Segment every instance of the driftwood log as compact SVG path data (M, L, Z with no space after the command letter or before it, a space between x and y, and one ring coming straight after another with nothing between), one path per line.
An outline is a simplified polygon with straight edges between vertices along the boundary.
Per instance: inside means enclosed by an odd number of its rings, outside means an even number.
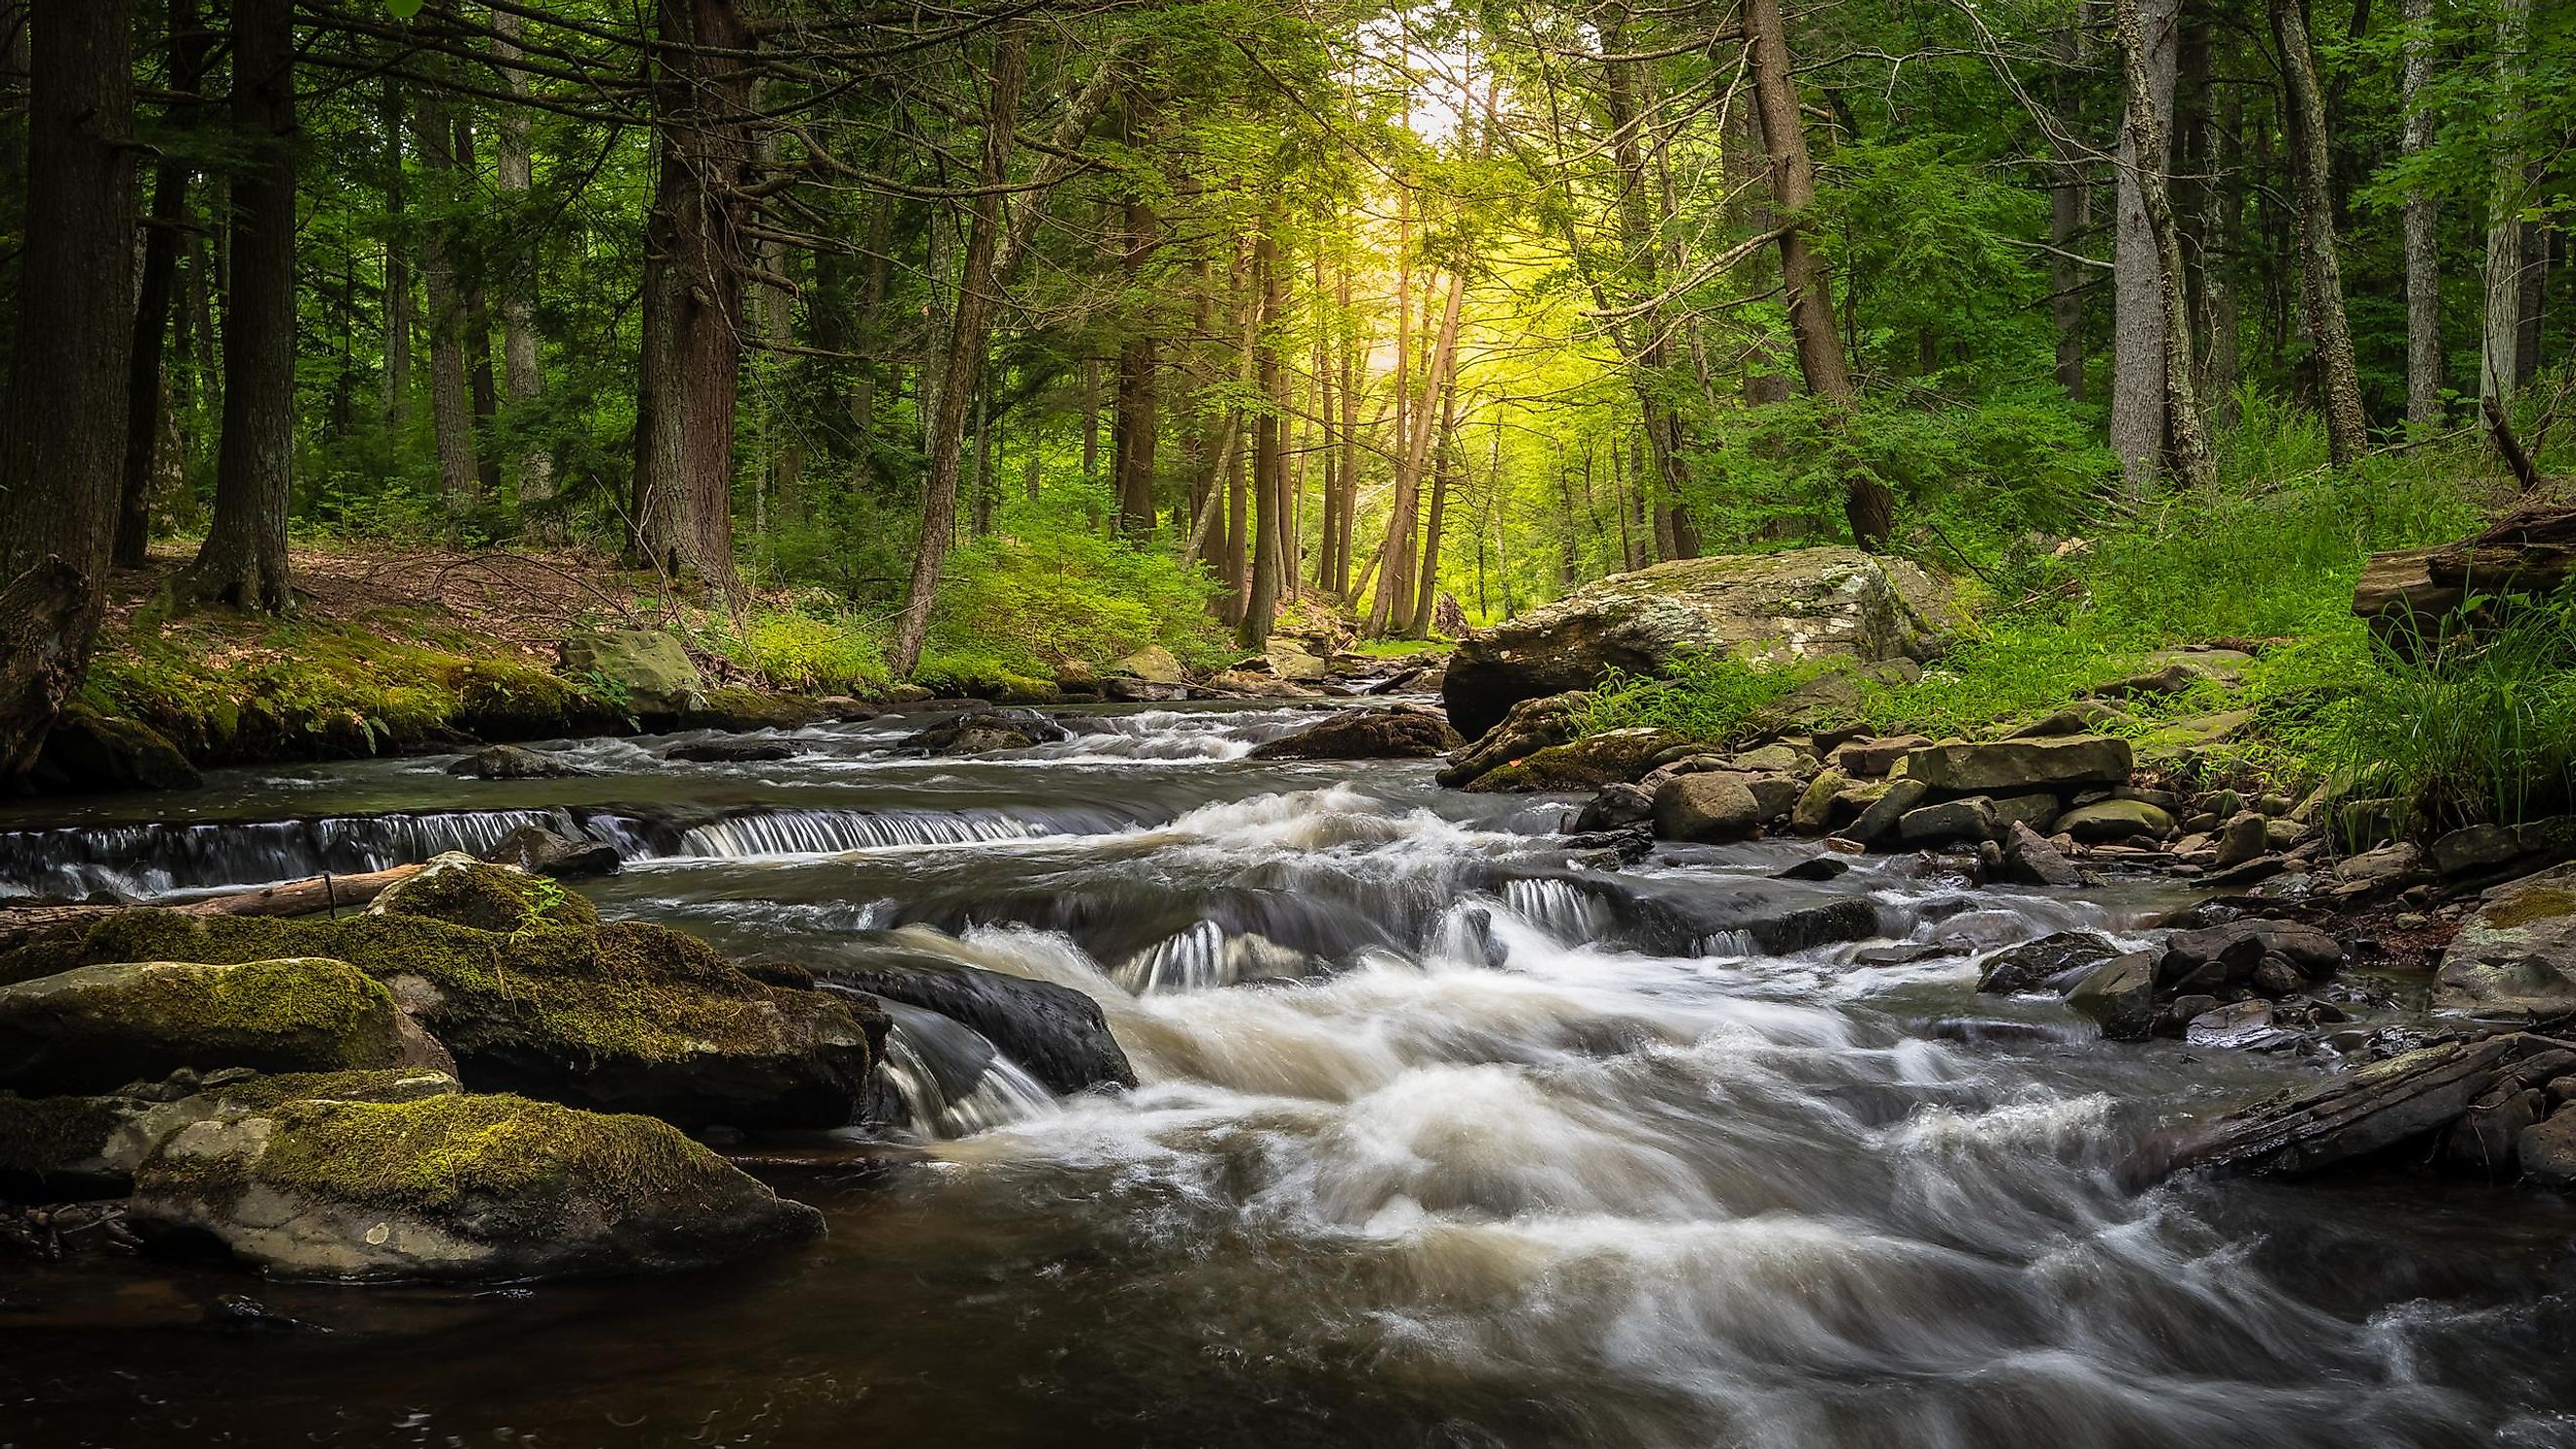
M318 876L174 903L165 907L182 913L206 916L298 916L367 905L391 885L425 868L422 864L412 863L360 874ZM0 950L8 949L57 929L95 921L137 907L119 904L70 904L0 909Z
M2493 622L2501 599L2511 595L2546 595L2567 587L2576 577L2576 507L2555 507L2520 510L2469 539L2433 548L2394 551L2371 556L2356 589L2353 610L2382 638L2407 647L2420 637L2429 639L2471 599L2486 601L2450 627L2474 629Z

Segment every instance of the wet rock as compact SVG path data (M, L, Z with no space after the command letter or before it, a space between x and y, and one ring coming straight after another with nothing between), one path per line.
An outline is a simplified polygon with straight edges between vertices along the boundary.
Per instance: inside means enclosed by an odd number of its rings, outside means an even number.
M1094 1000L1071 988L966 966L929 953L889 951L862 967L833 969L825 977L833 985L932 1011L974 1029L1053 1092L1069 1094L1100 1086L1133 1087L1136 1074Z
M2089 969L2068 988L2065 998L2069 1008L2099 1023L2106 1038L2116 1040L2141 1040L2151 1035L2156 1015L2153 999L2156 955L2151 951L2124 953Z
M2458 1009L2544 1016L2576 1009L2576 866L2565 866L2489 889L2445 950L2438 974L2440 1004Z
M577 840L533 824L518 828L483 852L480 858L491 863L560 879L569 879L614 874L622 863L615 846L585 838Z
M1880 843L1894 834L1903 816L1923 803L1932 791L1924 782L1908 778L1894 780L1859 813L1848 832L1852 837L1874 845Z
M2110 725L2127 721L2127 716L2117 709L2095 700L2079 700L2007 735L2007 739L2039 739L2091 733Z
M2546 1095L2508 1079L2481 1096L2449 1130L2444 1139L2443 1154L2448 1164L2456 1169L2496 1179L2507 1177L2516 1169L2518 1138L2541 1120L2546 1108Z
M2082 884L2082 875L2057 848L2028 824L2015 819L2006 826L2001 844L2006 878L2026 884L2055 887L2067 887Z
M1495 726L1518 700L1593 687L1612 669L1647 675L1663 674L1680 655L1747 655L1783 662L1836 656L1866 661L1928 655L1950 624L1946 590L1910 563L1835 546L1759 555L1673 561L1601 580L1495 628L1472 632L1453 653L1443 692L1452 720L1470 738Z
M2522 854L2515 830L2491 824L2478 824L2450 832L2432 841L2428 855L2435 869L2444 876L2468 875L2508 864Z
M1068 738L1070 732L1045 715L1027 709L986 709L957 713L898 742L896 749L943 757L1020 750Z
M1821 854L1796 863L1774 874L1775 879L1818 882L1836 879L1848 873L1851 868L1850 862L1842 857L1830 854Z
M1583 719L1594 699L1589 693L1572 692L1516 702L1501 722L1453 754L1451 763L1437 773L1438 783L1455 788L1465 786L1485 774L1548 747L1571 741L1582 731Z
M1249 758L1326 760L1427 758L1445 754L1463 743L1441 714L1405 704L1387 707L1339 712L1303 730L1261 744L1251 751Z
M1886 738L1869 738L1847 742L1833 751L1832 762L1835 768L1853 778L1882 778L1913 751L1931 744L1929 738L1919 735L1904 735Z
M1940 943L1920 942L1883 947L1865 948L1855 951L1852 957L1854 965L1873 967L1897 967L1957 956L1959 952L1951 947Z
M1675 777L1664 782L1652 799L1657 834L1666 839L1702 842L1722 842L1749 839L1759 833L1763 809L1744 777L1730 773L1702 773Z
M2131 756L2128 741L2116 737L2068 736L1977 743L1948 741L1915 749L1904 758L1904 775L1942 794L2022 794L2045 790L2069 790L2085 786L2125 784L2131 772Z
M259 1114L208 1120L178 1131L137 1171L130 1220L160 1234L210 1237L243 1261L277 1275L373 1281L523 1280L699 1267L810 1239L823 1230L820 1215L775 1193L667 1124L639 1116L604 1116L508 1096L444 1096L403 1103L291 1101Z
M2055 828L2082 843L2097 844L2144 839L2160 839L2173 833L2173 820L2164 810L2143 801L2112 799L2077 807L2058 817Z
M199 772L170 740L136 719L103 714L75 700L64 705L49 728L29 778L30 786L43 793L83 793L193 789L203 783Z
M1876 907L1866 899L1848 898L1826 905L1807 908L1752 923L1747 929L1762 952L1775 955L1789 955L1833 942L1867 939L1880 933Z
M2515 1154L2527 1179L2540 1185L2563 1189L2576 1188L2576 1113L2561 1105L2544 1121L2524 1129L2515 1141Z
M590 775L592 771L541 752L510 745L491 745L460 758L448 766L448 774L491 780L569 778Z
M1638 786L1621 782L1604 786L1579 812L1572 824L1580 832L1606 831L1651 820L1654 815L1654 797Z
M706 682L678 638L666 632L645 630L608 630L571 635L559 646L560 666L566 677L590 682L594 688L640 716L675 716L706 705Z
M2222 870L2244 863L2266 853L2269 849L2266 818L2254 812L2246 811L2236 815L2227 822L2217 842L2213 867Z
M2246 982L2266 958L2279 959L2295 969L2303 979L2331 975L2343 961L2343 949L2330 935L2304 923L2257 917L2181 931L2166 939L2159 970L2159 981L2180 990L2213 990Z
M1794 831L1803 836L1824 835L1837 824L1836 800L1850 783L1840 771L1826 769L1818 773L1803 789L1791 812L1791 823Z
M2091 932L2061 932L2001 951L1986 960L1981 969L1977 990L1986 993L2022 993L2047 988L2122 955L2120 949L2107 938Z
M2266 957L2260 961L2249 978L2249 987L2259 995L2276 1000L2305 990L2308 983L2304 974L2293 964L2279 957Z
M385 888L368 907L368 914L379 916L410 916L449 922L491 932L513 932L545 925L593 927L599 918L587 899L541 876L452 851L434 858L420 871Z
M332 1071L376 1067L448 1065L444 1053L404 1017L385 987L343 961L316 958L279 958L218 965L166 960L100 962L0 988L0 1086L51 1095L104 1091L138 1079L160 1079L181 1068L247 1067L263 1071Z
M1993 801L1981 795L1963 799L1918 807L1902 815L1897 822L1897 834L1907 845L1927 845L1988 840L1996 831L1996 821Z
M2259 1000L2248 1000L2222 1005L2212 1005L2190 1015L2181 1035L2188 1045L2219 1050L2255 1050L2294 1040L2296 1035L2276 1027L2273 1004ZM2179 1010L2183 1002L2215 1002L2205 995L2180 998L2173 1009Z
M1634 780L1650 769L1658 756L1689 741L1669 731L1639 728L1604 731L1543 748L1480 773L1464 784L1467 790L1488 793L1533 793L1593 789L1612 782Z
M696 763L759 763L786 760L798 753L793 745L780 741L743 739L714 739L678 745L666 750L664 759Z
M0 1091L0 1194L15 1192L46 1197L129 1193L135 1171L164 1141L184 1127L219 1116L264 1108L287 1100L324 1099L394 1102L456 1093L454 1077L433 1067L265 1075L236 1068L200 1075L185 1069L158 1083L135 1083L107 1096L22 1097Z

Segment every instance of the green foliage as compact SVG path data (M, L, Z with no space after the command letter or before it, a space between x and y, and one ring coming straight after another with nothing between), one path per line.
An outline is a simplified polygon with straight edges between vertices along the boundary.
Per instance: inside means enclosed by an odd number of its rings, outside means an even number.
M1792 690L1824 672L1824 665L1775 666L1724 655L1691 655L1678 660L1669 678L1652 678L1615 671L1598 685L1581 718L1585 733L1622 728L1655 728L1718 744L1730 743L1753 731L1760 714Z
M933 618L920 675L931 679L1050 678L1057 665L1069 662L1104 663L1157 643L1194 667L1222 663L1227 653L1222 632L1208 611L1215 586L1160 546L1129 544L1063 516L1076 505L1056 497L1007 509L996 534L969 542L952 554Z
M891 682L881 632L867 619L842 609L827 613L763 609L745 615L739 635L719 634L713 642L730 659L760 674L773 688L818 694L845 693L859 695L880 694Z

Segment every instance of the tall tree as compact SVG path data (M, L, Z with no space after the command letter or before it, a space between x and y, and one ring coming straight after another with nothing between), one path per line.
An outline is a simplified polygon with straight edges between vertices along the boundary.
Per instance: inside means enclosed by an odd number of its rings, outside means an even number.
M461 227L466 205L459 191L452 127L446 98L434 89L425 91L412 113L416 148L433 182L431 200L435 211L419 234L422 278L426 295L432 422L442 500L451 513L471 506L481 492L481 469L476 450L474 405L470 396L467 354L468 304L460 271Z
M1265 645L1276 617L1284 559L1280 521L1286 509L1283 463L1284 402L1278 336L1286 298L1285 277L1274 233L1276 220L1265 220L1254 246L1254 285L1258 294L1255 381L1263 406L1255 425L1253 492L1257 515L1246 599L1239 630L1239 642L1249 650Z
M130 346L125 458L114 550L116 564L135 567L145 563L150 531L150 497L161 447L167 392L163 354L173 321L179 256L185 232L191 164L183 158L164 155L154 165L150 225L146 230ZM171 88L183 113L193 118L194 98L201 85L213 36L204 29L194 0L171 0L167 14Z
M2403 223L2407 313L2407 419L2412 426L2429 427L2439 423L2445 367L2440 330L2441 308L2439 276L2438 205L2428 189L2420 184L2410 189L2404 204ZM2435 122L2425 97L2432 70L2432 0L2404 0L2405 34L2402 43L2401 103L2403 108L2403 149L2409 158L2419 156L2431 145Z
M2491 402L2511 396L2519 379L2524 229L2521 218L2527 186L2523 157L2510 143L2497 150L2489 202L2484 281L2484 316L2480 374L2480 397ZM2528 0L2495 0L2495 87L2503 125L2510 134L2520 126L2526 65L2522 52L2529 25Z
M248 158L232 179L232 220L229 227L230 279L224 315L222 427L212 521L198 556L173 585L179 598L221 602L245 611L282 612L292 607L286 541L294 459L296 199L293 0L233 0L233 111L235 142Z
M30 765L64 699L83 679L104 606L124 455L133 272L132 70L129 19L123 0L35 0L31 10L26 216L16 312L16 340L0 410L0 778Z
M2296 133L2292 164L2299 221L2303 309L2318 357L2320 392L2333 464L2348 467L2367 449L2367 424L2344 302L2334 216L2327 118L2301 0L2272 0L2272 16L2284 63L2286 86Z
M2161 118L2168 107L2155 103L2153 45L2140 14L2147 0L2117 0L2116 23L2126 91L2123 155L2141 158L2132 173L2148 232L2156 248L2161 310L2161 433L2169 438L2176 471L2186 488L2204 492L2215 489L2215 473L2196 394L2179 227L2174 217L2164 165L2142 159L2169 156Z
M2112 384L2110 438L2131 496L2142 495L2157 472L2168 440L2165 365L2168 327L2164 293L2181 278L2164 276L2164 258L2148 216L2142 180L2150 175L2162 186L2170 163L2170 149L2144 156L2134 150L2137 136L2151 133L2167 144L2178 71L2177 52L2180 0L2136 0L2145 87L2127 86L2117 159Z
M534 319L534 268L522 266L503 278L500 306L503 334L504 384L513 406L526 406L543 392L538 336ZM528 110L516 105L501 108L498 114L495 183L505 205L519 205L532 189L533 171ZM524 97L528 91L528 75L512 62L521 59L522 20L516 13L496 7L491 13L491 53L510 97ZM554 496L552 457L546 447L530 445L516 455L517 490L522 507L547 505ZM541 534L560 536L560 524L541 524Z

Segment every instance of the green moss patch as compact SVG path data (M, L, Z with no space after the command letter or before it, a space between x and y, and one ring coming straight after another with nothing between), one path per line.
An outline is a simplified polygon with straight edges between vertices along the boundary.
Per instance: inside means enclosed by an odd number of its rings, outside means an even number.
M239 1065L265 1070L393 1066L405 1058L396 1008L385 987L344 961L261 951L210 964L156 957L99 962L0 991L0 1072L13 1082L69 1091L106 1090L136 1079L158 1079L182 1067L208 1069Z
M425 871L388 889L376 904L378 913L427 918L491 931L512 932L545 927L595 928L600 922L592 903L550 877L457 856L439 858Z
M2510 928L2576 915L2576 890L2554 887L2526 889L2510 896L2485 912L2486 923L2497 928Z
M95 1157L122 1119L112 1100L94 1097L26 1097L0 1092L0 1174L50 1175Z

